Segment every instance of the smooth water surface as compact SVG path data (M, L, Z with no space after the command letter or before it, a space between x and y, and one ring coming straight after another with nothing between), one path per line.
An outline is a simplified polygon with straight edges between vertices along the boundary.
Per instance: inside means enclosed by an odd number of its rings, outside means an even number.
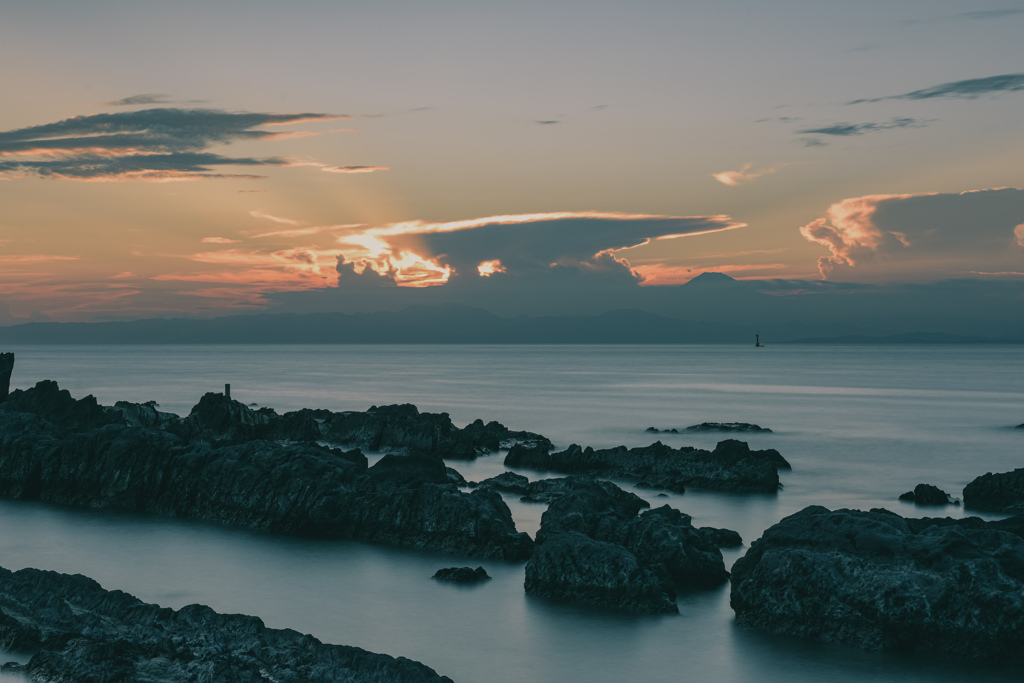
M565 346L245 346L87 347L18 348L13 386L26 387L43 378L56 379L77 398L91 392L102 402L157 400L162 409L185 415L202 394L231 382L233 398L285 411L305 407L364 410L372 404L410 402L427 411L446 411L459 426L479 418L545 434L558 445L639 446L659 439L674 446L713 447L720 435L645 435L645 427L680 428L702 421L749 421L774 429L774 434L741 436L754 448L775 447L793 464L793 473L783 473L784 490L776 495L732 495L695 491L656 498L657 491L635 491L656 505L668 503L694 516L695 525L735 528L748 544L780 518L811 504L868 509L882 506L908 516L962 515L960 508L922 509L895 500L899 494L925 481L957 495L977 475L1024 466L1024 414L1024 349L1008 346L896 347ZM0 501L0 566L15 569L28 566L89 575L103 584L173 608L198 601L221 611L259 615L269 626L295 628L323 639L419 660L458 681L676 681L682 679L728 681L859 681L868 677L884 681L1008 680L1009 672L978 670L772 637L734 626L727 588L680 597L680 616L631 617L546 603L523 594L523 564L483 563L494 580L465 589L431 581L435 569L479 562L358 543L293 539L183 521L57 508L36 503ZM448 463L475 481L505 471L500 454L468 462ZM544 507L505 497L521 530L535 533ZM745 551L726 551L728 565Z

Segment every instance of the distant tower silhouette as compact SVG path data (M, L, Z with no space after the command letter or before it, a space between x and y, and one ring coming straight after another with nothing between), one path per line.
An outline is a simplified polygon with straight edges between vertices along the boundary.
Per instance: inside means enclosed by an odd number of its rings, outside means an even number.
M759 339L759 332L755 334L755 347L761 347L764 346L760 344Z
M230 399L230 386L232 386L228 383L225 384L224 395L225 397Z

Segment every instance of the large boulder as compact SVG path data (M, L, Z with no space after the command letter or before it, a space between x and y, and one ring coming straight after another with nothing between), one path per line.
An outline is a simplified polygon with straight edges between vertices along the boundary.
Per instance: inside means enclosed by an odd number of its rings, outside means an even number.
M729 577L717 543L717 533L736 534L726 530L694 529L689 516L666 506L637 515L639 511L649 505L634 494L622 490L610 482L581 477L571 477L557 481L561 486L542 518L535 551L526 567L525 586L527 593L554 600L640 613L676 612L676 590L694 590L719 585Z
M504 460L506 466L573 474L590 474L642 482L648 487L683 492L687 486L722 491L776 493L780 487L778 469L790 469L789 463L774 449L751 450L745 442L730 439L718 443L713 452L687 447L675 449L658 441L647 447L628 449L624 446L608 449L583 448L574 444L562 452L550 453L544 447L514 446Z
M220 614L203 605L189 605L177 611L142 602L125 592L104 590L98 583L83 576L28 569L13 572L0 568L0 647L33 655L22 668L32 681L93 683L120 681L158 681L168 683L195 681L280 681L284 683L350 681L354 683L416 682L451 682L420 662L369 652L356 647L324 644L314 637L289 630L270 629L254 616Z
M923 483L918 485L912 490L900 495L898 499L908 502L912 502L919 506L943 506L951 504L959 504L959 502L954 500L949 494L935 486Z
M914 651L963 659L1024 662L1024 539L1019 534L1021 524L992 524L978 520L908 520L884 510L860 511L809 507L770 527L733 566L731 602L738 623L766 631L875 650Z
M1024 512L1024 467L1010 472L1000 473L987 473L976 478L963 489L963 501L966 508L984 511L1007 513L1019 513Z

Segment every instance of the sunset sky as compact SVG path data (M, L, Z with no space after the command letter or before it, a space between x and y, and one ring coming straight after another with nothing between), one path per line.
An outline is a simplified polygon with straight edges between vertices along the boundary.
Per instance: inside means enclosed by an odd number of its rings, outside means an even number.
M708 270L743 278L875 283L927 283L952 279L1024 279L1024 105L1024 2L917 0L898 2L471 2L197 2L4 0L0 19L0 325L35 319L83 321L180 315L220 315L268 308L275 293L323 288L492 286L497 281L621 282L623 287L679 285Z

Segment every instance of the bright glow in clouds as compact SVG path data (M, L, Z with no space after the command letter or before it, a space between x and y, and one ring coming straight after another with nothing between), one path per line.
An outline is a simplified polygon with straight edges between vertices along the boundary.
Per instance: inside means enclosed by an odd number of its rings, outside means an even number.
M478 272L481 277L489 277L496 273L502 273L506 272L506 268L502 264L500 260L495 259L482 262L477 267Z
M1017 240L1018 245L1024 247L1024 224L1019 224L1014 229L1014 234Z
M744 163L739 171L727 171L712 174L712 178L725 185L734 187L751 181L762 176L775 173L777 169L784 164L779 164L764 168L758 171L752 171L753 164L749 163Z
M873 217L881 201L892 199L905 199L916 195L871 195L847 199L830 206L826 212L827 217L818 219L800 228L800 233L808 240L827 246L831 253L831 257L820 257L818 265L822 278L827 279L838 265L855 266L858 259L876 252L884 242L894 240L908 247L906 237L900 233L885 233L874 224Z

